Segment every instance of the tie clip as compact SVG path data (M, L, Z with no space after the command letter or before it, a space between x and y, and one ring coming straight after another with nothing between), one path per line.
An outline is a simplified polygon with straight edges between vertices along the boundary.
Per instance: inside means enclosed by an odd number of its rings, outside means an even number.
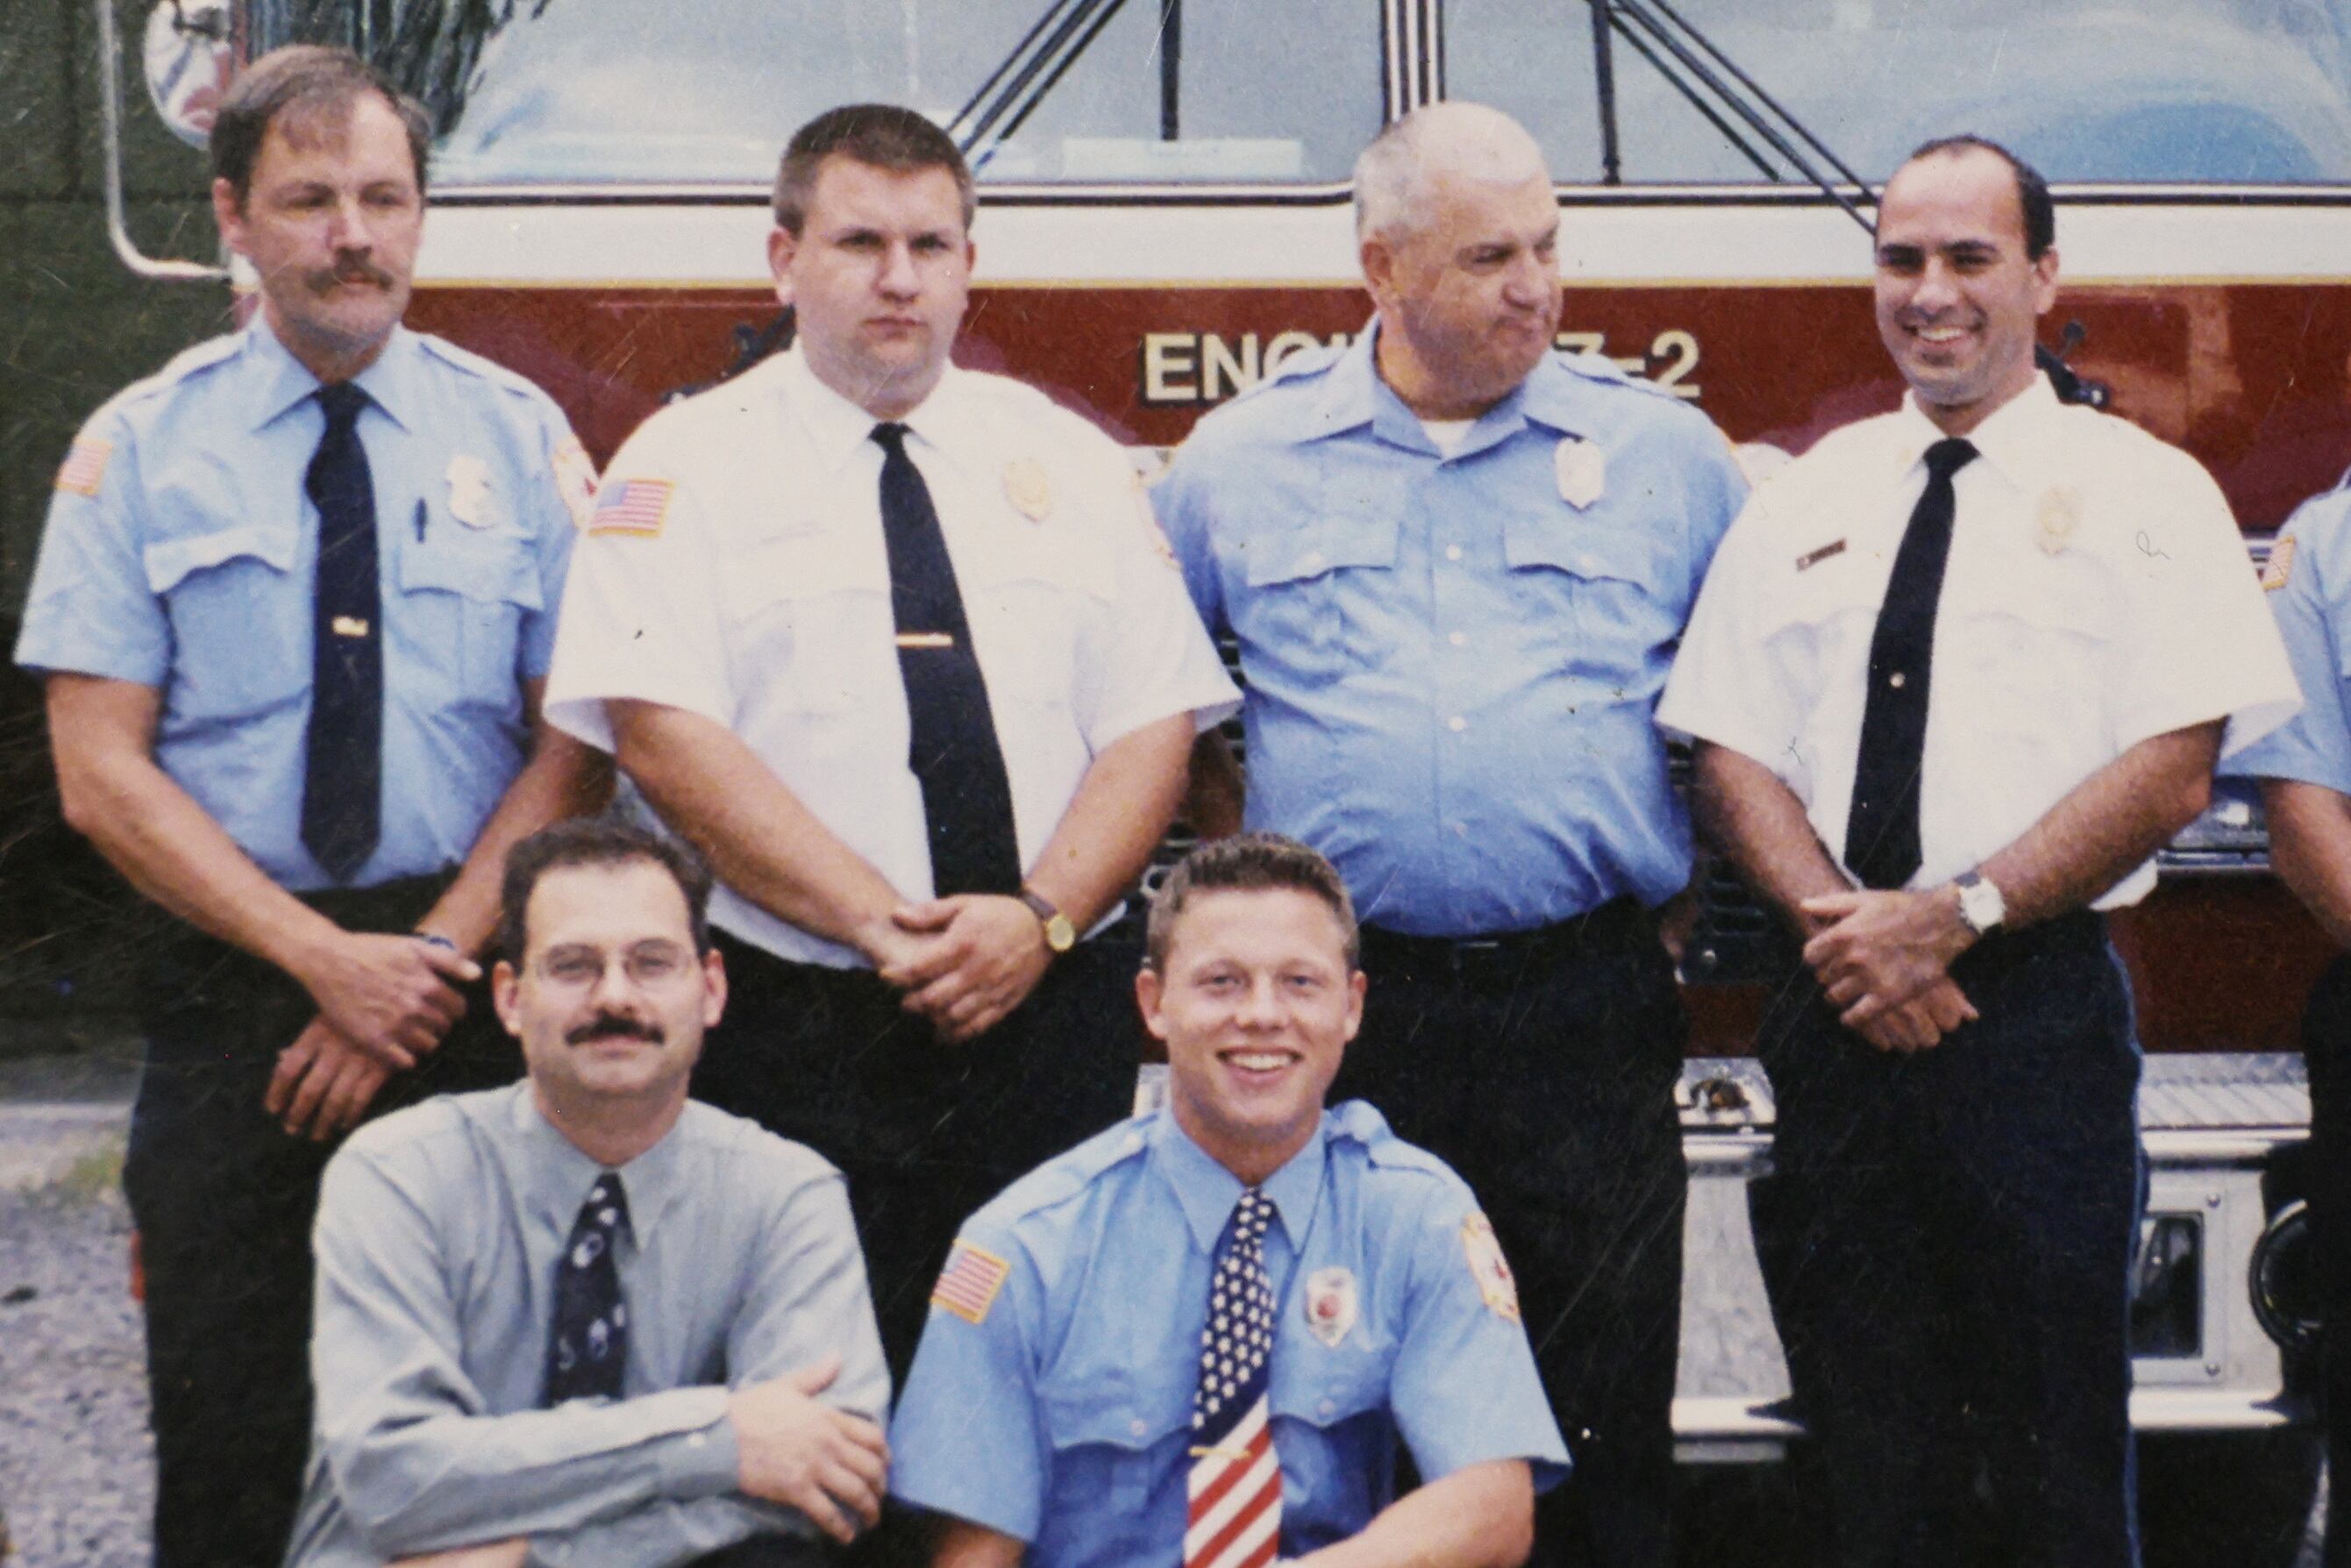
M955 646L954 636L945 632L900 632L895 637L895 645L901 649L947 649Z
M1194 1446L1188 1448L1187 1457L1194 1458L1216 1457L1236 1459L1246 1458L1249 1450L1245 1448Z
M344 637L363 638L370 634L370 625L366 619L339 614L331 619L331 629L334 634Z

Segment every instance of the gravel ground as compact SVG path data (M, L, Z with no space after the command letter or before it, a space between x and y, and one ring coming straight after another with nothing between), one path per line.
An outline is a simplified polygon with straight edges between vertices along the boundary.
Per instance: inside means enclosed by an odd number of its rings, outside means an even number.
M38 1064L0 1061L0 1506L14 1549L8 1568L137 1568L148 1561L152 1477L140 1319L126 1285L130 1220L119 1187L129 1088L123 1070L105 1063Z

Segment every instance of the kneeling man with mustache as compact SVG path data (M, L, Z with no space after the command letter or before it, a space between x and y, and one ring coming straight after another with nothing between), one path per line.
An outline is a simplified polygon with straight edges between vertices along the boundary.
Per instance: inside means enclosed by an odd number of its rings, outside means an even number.
M845 1542L879 1512L888 1381L841 1176L813 1152L687 1098L688 1075L726 1001L726 977L704 920L710 877L688 852L611 821L583 819L534 834L508 858L494 995L500 1019L523 1047L528 1080L503 1090L443 1098L369 1125L328 1166L315 1239L319 1270L312 1355L319 1419L290 1564L520 1568L526 1563L764 1564L814 1561L819 1535Z

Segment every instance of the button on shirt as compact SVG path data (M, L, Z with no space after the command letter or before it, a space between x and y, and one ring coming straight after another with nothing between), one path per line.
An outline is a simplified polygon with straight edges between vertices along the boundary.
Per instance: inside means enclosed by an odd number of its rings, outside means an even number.
M2222 764L2222 775L2293 779L2322 786L2351 796L2351 489L2339 487L2304 503L2280 533L2263 579L2266 598L2294 667L2304 705L2294 717Z
M332 883L301 842L300 820L312 671L312 602L319 524L303 481L324 429L317 380L279 344L260 315L242 332L196 347L107 403L84 427L58 478L15 655L21 666L131 681L162 693L156 761L275 882L298 891ZM361 886L460 863L528 753L522 683L547 673L577 504L584 512L593 472L554 402L525 380L435 339L400 329L356 382L370 400L357 421L374 483L384 640L383 810L380 841L353 878Z
M1955 476L1956 524L1938 613L1920 790L1921 865L1908 885L1937 886L2008 846L2086 778L2141 740L2225 716L2224 757L2233 754L2294 710L2294 684L2224 497L2195 460L2122 420L2060 402L2038 377L1969 435L1981 455ZM1862 720L1870 643L1902 532L1927 480L1923 452L1943 434L1908 399L1901 410L1839 430L1764 483L1726 540L1703 592L1657 716L1661 725L1726 746L1768 767L1804 802L1814 832L1842 862ZM2137 903L2156 881L2150 859L2095 902L2099 909Z
M1029 1542L1031 1568L1091 1568L1176 1560L1185 1532L1190 1426L1212 1256L1242 1186L1163 1113L1110 1130L1019 1181L966 1224L961 1242L1006 1276L977 1321L935 1303L891 1432L894 1494ZM1426 1480L1490 1459L1530 1459L1540 1490L1563 1475L1566 1455L1518 1320L1491 1305L1477 1266L1486 1236L1468 1189L1437 1158L1394 1137L1373 1107L1356 1101L1330 1111L1309 1145L1262 1185L1280 1212L1264 1245L1278 1304L1270 1396L1274 1441L1281 1467L1285 1556L1353 1536L1394 1497L1393 1458L1399 1435ZM1347 1304L1326 1306L1325 1324L1345 1330L1328 1344L1309 1327L1308 1306L1337 1291Z
M1238 639L1247 685L1248 823L1308 841L1336 862L1367 922L1415 935L1458 936L1533 928L1628 894L1653 905L1682 889L1690 873L1690 833L1650 716L1708 559L1746 493L1729 446L1700 413L1594 360L1546 355L1523 384L1478 420L1448 456L1376 373L1370 331L1343 353L1292 358L1280 376L1201 421L1154 496L1204 620ZM1597 454L1574 465L1562 450L1587 443Z
M803 1516L740 1497L727 1393L841 1353L844 1367L821 1399L880 1422L890 1392L841 1176L813 1152L695 1102L662 1142L621 1169L629 1211L616 1256L630 1328L623 1399L539 1410L557 1260L601 1168L545 1120L528 1084L434 1101L361 1128L327 1168L315 1237L319 1270L311 1360L318 1391L317 1434L289 1563L295 1568L347 1568L485 1540L533 1536L534 1563L628 1565L684 1561L756 1532L812 1531Z
M790 351L731 382L653 415L611 463L566 603L548 704L551 722L609 751L608 698L643 699L704 716L738 734L798 799L907 898L930 897L931 879L921 789L908 764L908 722L877 496L883 453L871 437L875 419L830 390ZM1137 727L1189 710L1205 727L1230 712L1238 698L1185 595L1125 455L1091 425L1018 382L950 368L927 400L905 418L908 451L932 495L954 565L1011 785L1021 864L1034 863L1095 755ZM723 887L714 894L713 916L725 929L785 958L848 967L864 963L853 951L799 931Z

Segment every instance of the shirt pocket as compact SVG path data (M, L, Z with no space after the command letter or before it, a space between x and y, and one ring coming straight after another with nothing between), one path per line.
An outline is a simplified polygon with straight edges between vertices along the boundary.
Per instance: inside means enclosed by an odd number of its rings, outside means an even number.
M1343 516L1323 517L1302 528L1260 534L1247 540L1243 576L1250 593L1245 614L1236 617L1237 629L1251 651L1308 685L1322 685L1376 664L1382 654L1376 633L1376 605L1393 599L1401 525L1395 517Z
M169 705L175 717L198 721L244 718L296 700L307 691L310 681L310 585L294 576L295 539L282 531L249 525L162 540L145 546L141 559L149 587L164 603L174 643Z
M893 617L886 559L872 560L843 539L826 533L809 533L762 541L722 574L721 596L738 689L756 689L760 705L792 713L841 715L904 702L888 683L895 672Z
M520 686L520 643L524 616L544 611L544 593L528 541L516 536L481 534L455 541L438 540L401 549L399 560L400 624L406 653L444 683L444 695L453 705L507 710L517 706Z
M983 671L991 701L1013 700L1052 709L1068 709L1086 674L1079 666L1087 643L1084 629L1113 613L1117 595L1112 570L1102 552L1084 539L1041 536L988 552L982 560L969 562L968 580L959 566L958 589L983 661Z
M2118 632L2116 595L2089 567L2067 570L2062 563L2046 563L2050 570L2013 571L1951 629L1959 640L1938 634L1935 679L1940 691L1943 661L1951 657L1980 708L1979 721L2070 772L2068 759L2103 758L2110 747L2106 694L2116 688L2109 656Z
M1186 1450L1190 1422L1191 1389L1142 1375L1143 1369L1095 1364L1080 1375L1066 1371L1048 1378L1040 1389L1040 1409L1053 1457L1051 1499L1084 1499L1089 1503L1087 1542L1100 1562L1141 1562L1165 1557L1170 1544L1150 1537L1155 1490L1166 1486L1181 1500L1190 1459Z
M1504 523L1504 552L1515 603L1538 654L1554 668L1621 692L1638 688L1649 675L1663 676L1662 651L1679 635L1682 617L1680 576L1669 576L1659 542L1639 534L1600 528L1566 526L1554 515L1510 516Z
M1328 1430L1368 1412L1384 1411L1387 1404L1394 1343L1368 1350L1362 1342L1365 1330L1359 1325L1337 1348L1327 1348L1309 1338L1285 1337L1276 1353L1287 1362L1286 1375L1276 1378L1272 1399L1273 1414Z

